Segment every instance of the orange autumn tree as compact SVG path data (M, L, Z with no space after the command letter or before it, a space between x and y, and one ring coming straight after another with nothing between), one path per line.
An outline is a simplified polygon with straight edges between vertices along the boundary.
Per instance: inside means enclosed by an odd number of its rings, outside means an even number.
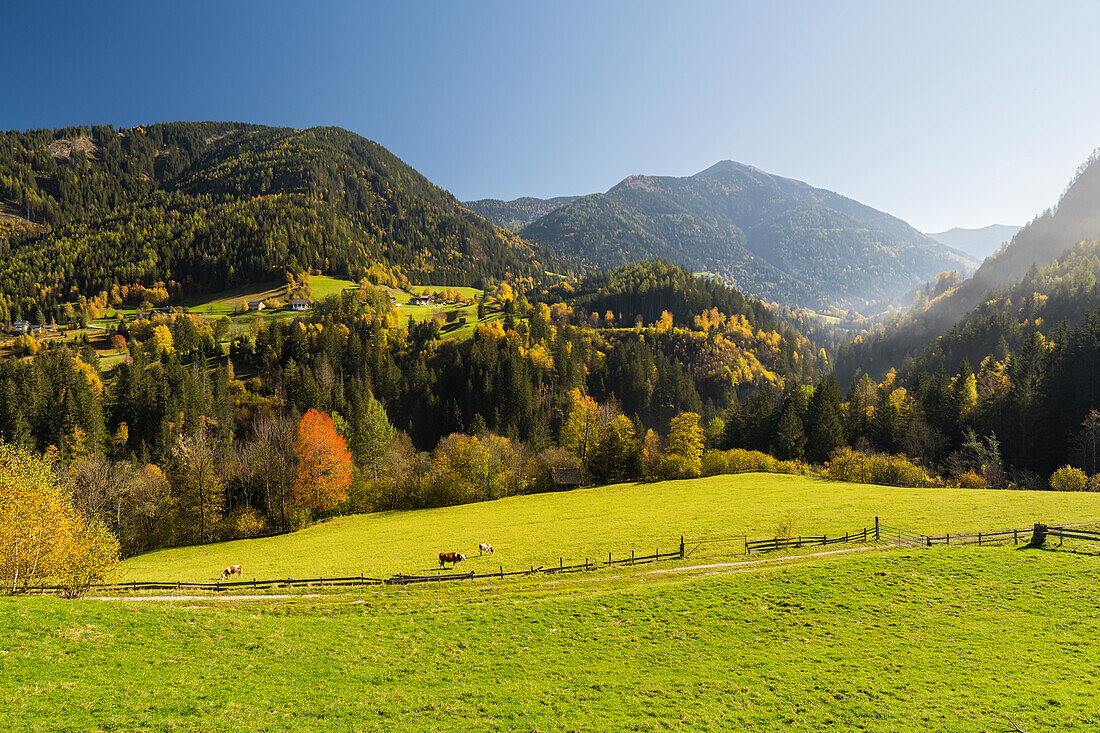
M352 457L343 439L330 416L311 408L302 418L298 425L297 436L293 448L297 461L297 469L294 483L291 490L291 500L298 508L312 512L330 511L347 498L347 492L352 476Z

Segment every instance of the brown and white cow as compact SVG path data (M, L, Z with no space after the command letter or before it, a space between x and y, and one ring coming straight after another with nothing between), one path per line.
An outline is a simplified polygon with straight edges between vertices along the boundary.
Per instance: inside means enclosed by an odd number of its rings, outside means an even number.
M439 565L442 569L448 561L452 564L452 568L455 563L466 559L465 555L455 552L441 552L439 555Z
M492 554L494 553L494 549L492 545L488 543L479 543L479 554L487 553Z
M239 565L232 565L225 568L220 579L223 581L234 575L239 575L243 578L242 566L238 564Z

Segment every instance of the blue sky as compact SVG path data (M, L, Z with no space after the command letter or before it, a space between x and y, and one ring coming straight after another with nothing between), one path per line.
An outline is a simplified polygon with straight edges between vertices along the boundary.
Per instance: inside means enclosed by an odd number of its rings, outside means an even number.
M0 97L0 129L20 129L84 123L134 124L177 119L226 119L292 126L339 125L378 141L459 198L549 196L605 190L629 174L686 175L729 158L837 191L906 219L924 231L995 223L1023 223L1055 201L1076 168L1100 142L1100 53L1093 33L1100 23L1100 3L677 2L391 2L223 3L5 3L0 12L0 60L6 73Z

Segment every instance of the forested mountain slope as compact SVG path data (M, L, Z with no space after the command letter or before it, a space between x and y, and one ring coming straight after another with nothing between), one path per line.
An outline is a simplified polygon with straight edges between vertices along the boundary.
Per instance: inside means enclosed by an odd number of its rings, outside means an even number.
M694 270L715 274L749 295L786 304L815 307L830 305L859 306L911 290L943 270L964 270L977 263L921 234L901 220L837 194L725 160L690 178L631 176L606 193L581 197L528 224L519 232L523 238L544 245L592 270L658 256Z
M486 277L540 275L548 264L542 252L479 217L378 144L339 128L289 129L235 123L177 122L119 130L105 126L14 132L0 136L0 201L7 216L28 222L19 232L10 226L0 232L6 255L0 263L0 291L20 310L36 304L49 312L62 302L132 284L166 283L169 291L212 291L309 269L359 279L374 265L419 282L446 285L475 283Z
M934 340L989 298L993 289L1015 283L1025 276L1033 266L1042 268L1053 262L1074 245L1100 236L1100 159L1094 154L1078 171L1055 208L1044 212L1019 231L1007 247L986 260L973 276L890 324L881 332L859 342L837 361L838 376L843 382L861 372L877 377L890 368L902 364L907 356L921 352ZM1081 251L1091 253L1091 247ZM1071 265L1074 253L1069 253Z
M485 199L463 202L463 205L497 225L516 232L533 221L580 197L574 196L561 196L548 199L542 199L531 197L523 197L508 201L497 199Z

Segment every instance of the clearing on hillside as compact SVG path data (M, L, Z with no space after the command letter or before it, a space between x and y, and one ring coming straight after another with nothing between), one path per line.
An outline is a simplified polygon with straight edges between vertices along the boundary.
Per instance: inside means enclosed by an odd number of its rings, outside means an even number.
M414 573L436 568L439 551L463 552L468 556L460 571L516 570L574 562L629 556L631 549L641 554L675 550L682 535L690 545L702 538L748 535L757 540L775 536L776 526L793 512L793 535L841 534L873 526L875 515L890 524L925 533L997 530L1043 522L1097 521L1100 517L1100 494L949 489L916 489L832 482L812 477L755 473L646 484L622 484L556 493L527 495L474 504L426 510L386 512L340 517L288 535L158 551L128 559L124 564L125 580L206 582L214 579L227 564L243 564L246 579L329 577L359 575L384 577L397 572ZM701 546L694 558L723 557L739 550L736 542ZM494 544L495 555L477 556L480 541Z

